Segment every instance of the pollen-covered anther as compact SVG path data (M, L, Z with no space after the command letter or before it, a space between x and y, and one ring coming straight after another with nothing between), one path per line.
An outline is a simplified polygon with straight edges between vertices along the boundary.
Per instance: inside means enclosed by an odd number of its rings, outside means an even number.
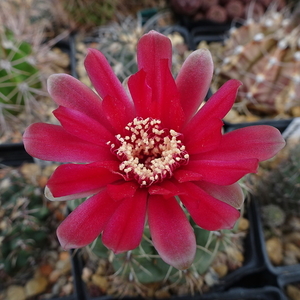
M160 120L149 118L144 119L140 118L136 118L124 127L126 133L122 137L120 134L116 135L116 139L115 143L110 142L106 143L111 147L112 152L119 158L121 162L119 166L120 174L127 180L135 180L139 183L141 187L148 187L154 183L162 182L166 178L170 178L175 170L180 166L188 163L189 156L181 140L179 138L183 136L174 130L163 128Z

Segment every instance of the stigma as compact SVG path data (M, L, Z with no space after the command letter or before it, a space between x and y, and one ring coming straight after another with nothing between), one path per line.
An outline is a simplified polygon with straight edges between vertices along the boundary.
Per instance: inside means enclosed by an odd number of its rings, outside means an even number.
M144 119L140 118L136 118L125 126L124 135L118 134L114 143L110 141L106 143L110 146L112 152L117 156L120 161L119 170L125 180L136 180L141 187L148 187L155 183L161 183L164 179L172 177L173 171L182 165L186 165L189 160L189 156L180 138L182 135L174 130L163 128L160 120L149 118Z

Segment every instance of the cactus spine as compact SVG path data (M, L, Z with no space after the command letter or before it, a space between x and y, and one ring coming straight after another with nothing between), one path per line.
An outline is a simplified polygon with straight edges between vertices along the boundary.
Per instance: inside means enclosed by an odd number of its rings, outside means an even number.
M300 107L300 37L299 12L295 11L293 15L287 11L285 12L277 12L274 8L270 8L258 21L249 18L244 25L238 28L233 27L230 31L228 38L225 42L225 47L222 52L221 65L216 70L215 80L214 84L218 87L230 78L235 78L240 80L244 83L238 94L236 108L242 113L246 114L250 112L262 116L273 116L282 117L298 115Z
M45 222L51 213L45 204L42 189L26 180L18 170L11 170L5 175L0 184L0 242L1 246L0 255L0 264L1 276L4 283L11 276L17 274L26 273L29 266L34 263L40 258L41 250L48 238L49 228L45 228Z

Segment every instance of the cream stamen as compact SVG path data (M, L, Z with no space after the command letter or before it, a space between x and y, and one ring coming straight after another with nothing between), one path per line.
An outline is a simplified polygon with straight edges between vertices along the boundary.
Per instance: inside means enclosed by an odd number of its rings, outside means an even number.
M148 187L154 183L162 182L166 178L170 178L175 170L180 166L188 163L189 157L182 142L179 138L181 134L172 129L163 129L160 120L148 118L144 119L140 118L136 118L126 125L125 129L128 133L126 136L116 135L116 143L107 142L111 149L121 161L119 168L123 177L127 180L135 179L139 183L141 187Z

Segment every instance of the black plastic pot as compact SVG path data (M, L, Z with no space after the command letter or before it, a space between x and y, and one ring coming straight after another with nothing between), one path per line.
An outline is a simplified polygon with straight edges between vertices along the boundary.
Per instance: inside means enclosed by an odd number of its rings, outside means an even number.
M231 273L222 279L221 278L220 285L213 288L213 291L227 291L232 288L247 288L245 289L261 288L268 285L267 282L262 283L257 280L257 274L260 274L264 269L265 256L261 249L261 244L257 242L257 238L259 234L259 229L256 225L256 218L253 212L253 201L247 201L245 202L246 207L247 217L249 221L249 232L245 239L244 250L245 248L245 254L244 252L245 260L244 265L240 268Z
M197 49L200 42L205 41L208 43L213 42L218 42L222 43L223 42L226 35L226 33L230 28L226 26L224 29L224 25L216 24L212 25L204 26L199 26L195 27L190 30L191 38L193 44L193 48L191 49L195 50Z
M261 125L269 125L275 127L282 133L292 121L293 119L274 120L270 119L264 119L259 121L253 122L234 123L226 122L225 120L224 124L224 128L225 132L229 132L234 130L237 129L246 127L250 126Z
M200 300L200 299L207 300L287 300L282 292L277 288L270 286L264 286L266 287L258 288L254 288L250 289L246 288L236 288L224 293L214 293L203 296L198 298ZM197 297L194 298L197 299Z
M269 259L266 248L263 227L260 210L260 204L252 197L250 204L250 214L249 214L253 228L255 232L256 254L260 259L260 271L253 274L245 280L255 282L256 286L262 286L269 285L279 289L283 295L287 284L300 283L300 264L284 266L274 266ZM285 120L264 120L256 122L243 123L235 124L225 123L225 131L227 132L244 127L256 125L270 125L275 127L282 133L289 126L293 119L287 119ZM285 295L283 299L287 299Z
M0 165L7 166L19 166L23 163L28 162L33 162L33 159L25 150L23 143L17 143L15 144L12 143L8 144L1 144L0 147Z
M265 244L265 240L262 221L260 215L260 210L259 203L253 201L254 205L253 206L253 214L256 221L256 225L258 230L257 240L261 245L261 254L264 258L264 270L263 274L261 274L264 278L268 278L268 281L272 284L278 287L282 290L284 290L286 285L294 283L300 282L300 264L291 265L285 266L274 266L269 259L267 253Z
M280 290L276 288L272 287L263 287L265 288L253 289L245 289L241 288L233 289L229 292L217 293L213 293L201 296L202 295L194 296L187 296L173 297L169 299L186 300L286 300L286 299ZM111 300L114 298L106 297L97 297L92 300ZM135 300L143 299L141 298L135 298ZM126 299L132 299L130 298L123 298Z

